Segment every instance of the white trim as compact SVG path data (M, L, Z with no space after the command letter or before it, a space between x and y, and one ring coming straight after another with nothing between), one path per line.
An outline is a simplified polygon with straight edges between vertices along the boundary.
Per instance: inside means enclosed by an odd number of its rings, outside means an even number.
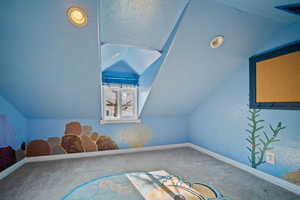
M125 123L141 123L141 119L136 119L138 120L100 120L100 123L103 124L110 124Z
M100 121L100 124L121 123L138 123L142 122L138 118L138 88L139 87L125 84L105 84L101 83L101 89L102 93L101 94L102 109L102 117ZM133 116L122 116L121 109L122 93L125 91L132 91L134 95L134 112ZM117 91L117 107L118 107L117 111L117 115L116 117L112 116L106 116L106 105L107 104L103 103L106 97L106 91L112 89L113 89Z
M47 161L56 160L77 158L88 157L100 156L115 155L130 153L142 152L158 150L163 150L172 149L176 148L189 147L195 150L208 155L214 158L231 165L238 168L266 181L276 185L294 193L300 195L300 187L285 180L268 174L250 167L244 164L238 162L226 157L208 150L204 148L198 146L191 143L182 143L180 144L175 144L165 145L146 147L127 149L113 150L94 152L76 153L70 154L54 155L34 157L27 157L8 168L0 173L0 180L4 178L22 166L26 163Z
M21 167L26 163L26 159L24 158L13 165L6 169L1 172L0 173L0 180L4 179L6 177L12 173L16 170Z
M281 187L287 190L296 194L300 195L300 186L298 186L285 180L271 175L250 167L246 165L233 160L216 153L213 152L206 149L193 144L192 143L188 143L187 147L188 146L195 150L200 151L198 152L204 153L219 160L238 168L266 181Z
M70 159L75 158L90 157L101 156L114 155L130 153L143 152L147 151L162 150L178 148L183 147L187 147L189 143L184 143L180 144L176 144L164 145L147 147L135 148L126 149L112 150L93 152L73 153L69 154L53 155L44 156L32 157L26 157L26 161L29 162L34 162L49 161L53 160Z

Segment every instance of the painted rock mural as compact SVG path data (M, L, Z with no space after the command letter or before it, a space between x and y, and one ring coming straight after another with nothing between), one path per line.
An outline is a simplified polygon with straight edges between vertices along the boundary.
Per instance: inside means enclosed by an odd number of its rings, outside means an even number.
M82 144L82 145L84 149L85 152L93 152L98 150L97 145L88 135L84 135L84 134L80 136Z
M64 135L62 138L58 137L51 137L46 140L34 140L29 143L26 147L26 156L35 156L50 155L70 153L93 152L98 151L119 149L118 145L113 141L111 137L107 136L103 136L95 132L92 132L92 126L83 126L78 122L71 122L65 125Z
M49 137L51 138L47 138L49 139L47 140L52 150L52 154L65 154L66 152L62 146L61 145L61 138L57 137Z
M75 135L65 135L64 137L63 135L61 146L65 149L67 153L78 153L83 152L83 148L81 142L81 138L79 136Z
M52 152L51 148L48 142L43 140L34 140L29 143L26 149L26 155L29 156L37 156L50 155Z
M80 135L81 133L81 124L78 122L71 122L67 124L66 123L65 130L65 135L69 135L67 134L74 135Z
M106 150L111 150L118 149L118 145L110 138L112 137L106 136L100 136L96 143L99 151Z
M300 169L297 170L293 172L290 172L284 175L283 178L287 180L288 180L288 181L300 186Z
M9 167L15 163L16 163L17 159L16 161L16 155L14 149L12 147L8 146L9 147L0 148L0 172L4 170Z

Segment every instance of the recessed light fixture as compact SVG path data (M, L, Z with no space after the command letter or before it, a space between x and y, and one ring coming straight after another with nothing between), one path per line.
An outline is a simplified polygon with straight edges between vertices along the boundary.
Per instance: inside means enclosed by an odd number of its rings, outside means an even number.
M213 48L217 48L221 46L224 42L224 36L217 36L213 38L210 43L210 47Z
M67 15L69 22L78 27L82 27L86 25L87 23L88 18L86 13L84 9L77 7L70 7L67 11Z

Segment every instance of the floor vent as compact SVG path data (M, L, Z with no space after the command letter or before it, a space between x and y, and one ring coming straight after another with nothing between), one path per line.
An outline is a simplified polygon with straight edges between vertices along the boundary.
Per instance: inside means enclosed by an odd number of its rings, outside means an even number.
M295 14L300 16L300 5L299 3L297 4L292 4L277 6L275 8L285 11L290 13Z

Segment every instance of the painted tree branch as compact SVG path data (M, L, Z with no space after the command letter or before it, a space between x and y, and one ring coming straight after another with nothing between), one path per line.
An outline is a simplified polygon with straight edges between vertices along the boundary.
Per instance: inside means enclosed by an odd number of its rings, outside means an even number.
M262 110L258 109L251 109L249 110L250 114L250 117L247 117L250 122L251 123L248 123L249 128L245 130L249 133L249 137L245 139L250 143L250 147L247 147L250 153L250 158L248 155L248 159L251 165L251 167L256 168L260 165L264 163L265 163L264 158L266 151L273 149L270 147L271 143L277 142L280 141L278 138L279 135L281 130L285 128L280 121L274 129L271 124L269 127L272 132L272 137L268 136L266 132L262 131L265 138L263 140L258 132L262 129L264 128L264 126L260 124L264 122L264 120L260 120L258 119L260 111Z

